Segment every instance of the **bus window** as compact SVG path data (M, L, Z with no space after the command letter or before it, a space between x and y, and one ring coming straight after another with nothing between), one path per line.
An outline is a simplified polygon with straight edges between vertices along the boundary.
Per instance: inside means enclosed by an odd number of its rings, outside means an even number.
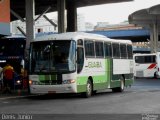
M112 57L112 54L111 43L106 43L104 44L105 52L105 57Z
M131 45L127 45L128 57L128 59L133 59L132 46Z
M120 44L121 57L122 58L127 58L127 57L126 44Z
M94 45L94 41L89 40L85 40L85 53L86 57L95 57Z
M156 62L156 58L155 57L157 56L153 55L150 55L152 56L135 56L135 63L155 63Z
M98 57L104 57L103 44L103 42L95 42L95 47L96 57L100 58Z
M77 52L77 71L79 74L82 70L84 63L84 51L82 47L78 47Z
M113 56L115 58L120 58L120 53L119 44L112 43L114 44L112 44Z
M83 39L82 41L81 39L77 41L77 44L83 46Z

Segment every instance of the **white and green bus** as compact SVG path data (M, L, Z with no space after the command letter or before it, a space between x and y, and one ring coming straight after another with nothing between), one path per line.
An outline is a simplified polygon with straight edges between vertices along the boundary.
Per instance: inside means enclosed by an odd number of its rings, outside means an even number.
M30 63L29 67L30 91L33 94L61 93L80 93L86 97L90 97L94 93L99 90L107 89L111 89L115 92L122 92L126 86L131 86L133 82L133 64L132 45L131 41L127 40L113 40L101 35L92 34L88 33L70 32L71 33L66 33L56 34L44 36L38 38L30 44Z

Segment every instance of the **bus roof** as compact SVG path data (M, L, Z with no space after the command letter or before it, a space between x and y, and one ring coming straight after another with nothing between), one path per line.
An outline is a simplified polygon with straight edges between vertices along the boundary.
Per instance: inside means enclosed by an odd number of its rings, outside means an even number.
M137 53L137 54L132 55L135 56L145 56L156 55L156 53L144 53L146 54L141 53Z
M102 35L89 33L79 32L68 32L66 33L55 34L40 36L42 37L37 37L34 42L38 41L51 40L73 40L84 39L88 39L99 40L112 42L123 43L131 44L133 43L129 40L115 39L106 38L108 37Z
M3 40L21 40L25 41L27 39L23 36L11 35L13 36L5 36L0 39Z

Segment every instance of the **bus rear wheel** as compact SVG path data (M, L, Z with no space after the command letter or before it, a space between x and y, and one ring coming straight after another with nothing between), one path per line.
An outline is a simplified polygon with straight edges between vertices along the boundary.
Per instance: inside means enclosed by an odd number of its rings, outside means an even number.
M93 92L93 86L91 80L88 79L86 86L86 92L82 93L82 96L86 98L88 98L92 96Z
M122 76L120 82L120 87L114 88L112 88L112 91L115 92L123 92L124 90L125 85L124 78Z
M154 74L154 78L157 79L158 78L156 72Z

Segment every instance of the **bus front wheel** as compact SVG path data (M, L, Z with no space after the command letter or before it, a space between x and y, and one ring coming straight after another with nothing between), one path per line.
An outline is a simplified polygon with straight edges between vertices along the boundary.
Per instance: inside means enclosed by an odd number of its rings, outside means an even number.
M93 88L91 80L88 80L86 86L86 92L82 93L82 96L86 98L91 97L93 92Z

